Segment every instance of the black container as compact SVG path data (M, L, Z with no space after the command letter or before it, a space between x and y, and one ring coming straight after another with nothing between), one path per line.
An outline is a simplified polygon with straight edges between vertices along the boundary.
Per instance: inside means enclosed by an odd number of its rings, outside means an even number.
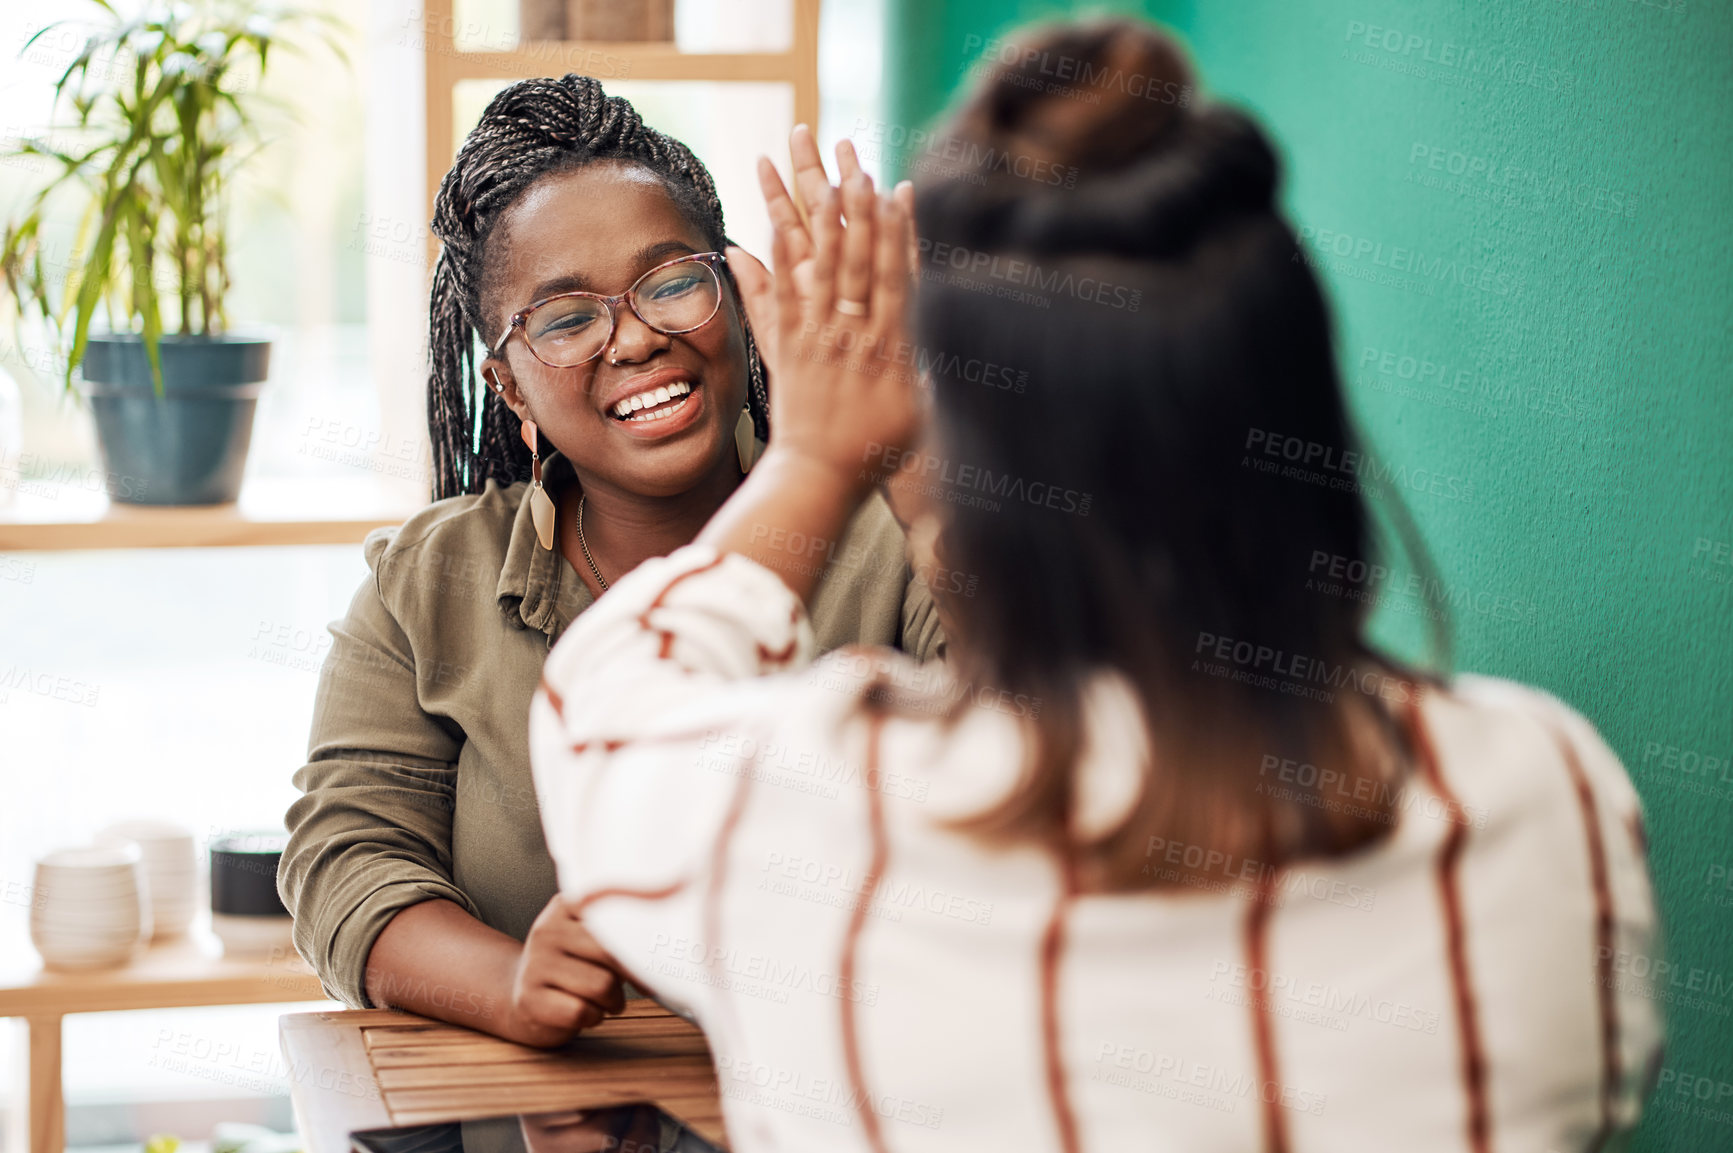
M262 338L163 336L160 345L163 393L157 396L141 336L107 334L90 337L81 367L85 395L90 399L105 467L108 494L118 502L149 505L198 505L231 502L238 494L250 441L257 401L268 373L270 342Z
M287 834L274 832L227 835L210 844L211 906L213 913L244 916L288 916L288 911L278 895L277 877L281 856L287 844Z

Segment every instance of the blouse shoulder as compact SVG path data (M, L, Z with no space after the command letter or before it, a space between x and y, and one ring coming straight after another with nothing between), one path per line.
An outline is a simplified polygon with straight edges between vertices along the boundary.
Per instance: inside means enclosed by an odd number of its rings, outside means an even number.
M1625 765L1588 718L1555 695L1537 687L1490 676L1466 675L1454 679L1449 696L1472 720L1458 721L1459 727L1471 726L1485 734L1482 740L1488 754L1479 764L1481 774L1508 777L1523 775L1524 762L1557 765L1562 759L1572 773L1581 772L1584 784L1630 822L1641 823L1642 803ZM1518 751L1532 747L1545 749L1545 756L1523 757Z
M366 537L362 552L371 572L371 594L411 637L427 634L449 634L461 620L492 620L500 614L499 587L509 548L520 495L515 486L503 488L490 480L483 492L439 500L416 512L400 526L377 529Z
M413 514L400 525L377 529L367 535L363 545L364 556L370 568L379 573L382 566L431 548L464 548L468 551L491 546L503 556L518 503L513 486L503 488L491 479L481 493L461 495L434 502Z

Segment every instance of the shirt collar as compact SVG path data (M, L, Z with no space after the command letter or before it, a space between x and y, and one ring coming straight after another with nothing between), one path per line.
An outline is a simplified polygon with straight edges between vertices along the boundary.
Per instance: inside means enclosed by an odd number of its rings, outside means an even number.
M496 592L504 618L512 627L536 629L546 634L550 648L574 617L592 604L594 597L558 549L542 549L537 537L529 503L532 485L519 482L518 501ZM557 452L550 449L542 459L544 481L557 482L572 473L570 463Z

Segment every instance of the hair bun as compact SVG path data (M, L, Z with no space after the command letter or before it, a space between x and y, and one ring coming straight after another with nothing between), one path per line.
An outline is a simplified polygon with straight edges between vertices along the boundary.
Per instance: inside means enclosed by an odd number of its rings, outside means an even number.
M1037 155L1056 164L1095 171L1116 168L1143 154L1182 119L1192 100L1194 72L1176 42L1149 25L1122 18L1040 27L988 51L994 65L957 120L957 134L993 141L1012 151Z
M1248 117L1226 106L1197 104L1192 70L1177 42L1148 23L1119 18L1040 29L991 53L997 62L945 130L944 164L922 164L928 179L920 180L919 213L922 233L972 248L1067 253L1101 252L1126 256L1162 256L1187 248L1228 219L1272 210L1279 181L1279 162L1263 133Z

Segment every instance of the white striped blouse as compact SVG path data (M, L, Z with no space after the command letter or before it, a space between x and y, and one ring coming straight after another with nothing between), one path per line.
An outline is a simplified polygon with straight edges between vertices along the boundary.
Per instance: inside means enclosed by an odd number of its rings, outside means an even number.
M1597 1148L1635 1123L1658 1064L1663 1026L1655 992L1625 974L1652 969L1657 936L1638 799L1620 763L1585 720L1551 697L1508 682L1473 677L1420 695L1406 713L1423 764L1397 800L1391 834L1368 851L1275 870L1152 839L1148 867L1202 869L1222 882L1126 895L1076 894L1049 850L990 847L946 824L987 807L1013 785L1035 701L979 696L954 725L941 724L944 672L877 650L843 650L815 663L804 608L775 575L747 559L693 546L639 567L576 622L550 656L530 720L534 775L561 888L634 982L692 1013L711 1039L734 1150L1099 1150L1549 1153ZM1082 831L1115 820L1134 791L1143 733L1124 683L1105 675L1090 688L1077 796ZM1265 787L1314 789L1313 766L1266 757Z

